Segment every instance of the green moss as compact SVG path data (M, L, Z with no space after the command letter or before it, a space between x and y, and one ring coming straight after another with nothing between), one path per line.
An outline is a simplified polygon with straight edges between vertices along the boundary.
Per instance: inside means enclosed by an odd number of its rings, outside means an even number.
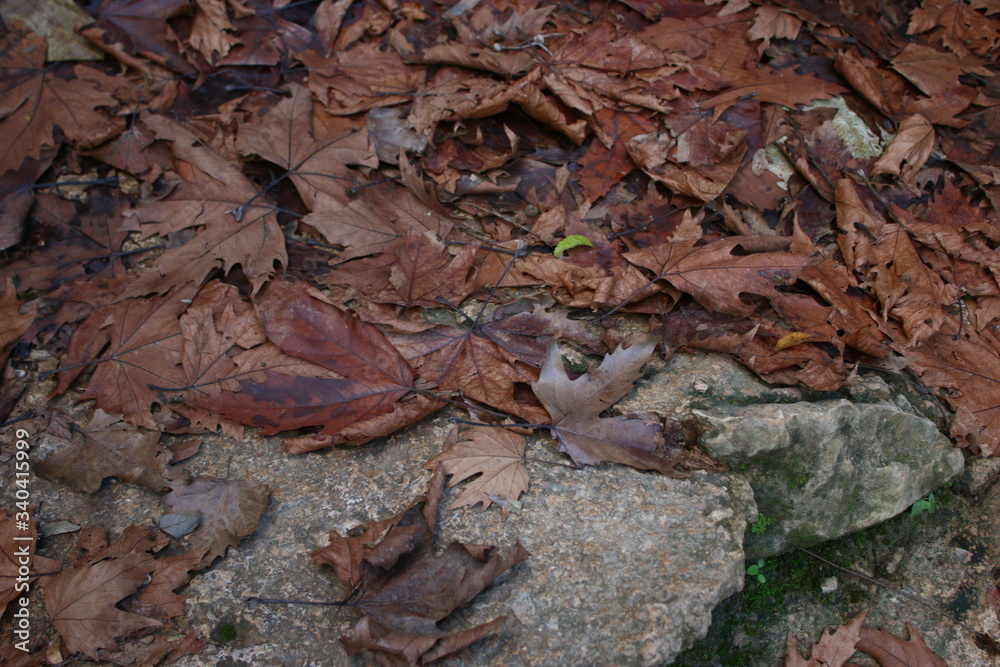
M231 642L237 639L238 634L236 626L232 623L223 623L216 627L216 635L221 642Z
M788 490L799 490L805 487L810 479L810 475L806 473L800 473L792 476L788 481Z
M759 535L764 534L768 526L772 523L772 519L763 514L760 514L755 522L751 524L750 529L752 533Z

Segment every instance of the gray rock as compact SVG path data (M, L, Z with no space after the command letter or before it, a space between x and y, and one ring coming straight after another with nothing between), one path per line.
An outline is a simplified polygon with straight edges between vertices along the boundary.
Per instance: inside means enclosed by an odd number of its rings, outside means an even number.
M706 429L699 442L709 453L733 466L752 485L760 517L756 526L766 529L747 533L747 558L757 558L839 537L886 520L902 512L916 500L945 483L963 469L963 457L930 421L889 404L855 404L844 399L812 403L770 404L693 410Z
M519 539L532 555L442 624L445 631L455 631L507 615L504 631L477 642L457 665L665 664L706 634L715 605L744 586L743 534L754 507L751 489L742 478L720 475L679 480L615 465L596 466L581 470L530 462L531 486L518 511L503 522L498 508L441 509L436 543L442 548L452 540L506 546ZM249 596L320 600L339 600L345 593L328 570L314 567L308 552L327 543L328 528L344 532L359 523L396 514L421 492L430 475L421 466L436 453L451 427L440 416L355 451L291 457L264 443L235 454L233 473L272 484L275 496L257 531L187 587L190 625L219 640L205 654L182 659L181 665L369 664L364 657L347 658L339 642L359 617L353 610L270 605L249 609L243 600ZM206 474L227 466L233 451L205 449L188 466ZM546 435L530 441L527 455L564 461ZM461 489L448 489L441 508L449 506ZM228 626L237 639L221 642L220 631Z
M508 520L532 555L524 571L491 590L475 613L475 620L494 617L506 609L513 613L508 625L511 637L507 645L495 654L474 656L469 664L540 665L563 664L665 664L708 632L712 609L723 599L743 588L744 573L742 535L753 497L747 484L738 478L730 479L731 488L704 479L678 480L617 466L574 471L543 467L533 471L533 487L521 514ZM470 521L470 516L457 513L445 519L445 532L480 537L483 531Z

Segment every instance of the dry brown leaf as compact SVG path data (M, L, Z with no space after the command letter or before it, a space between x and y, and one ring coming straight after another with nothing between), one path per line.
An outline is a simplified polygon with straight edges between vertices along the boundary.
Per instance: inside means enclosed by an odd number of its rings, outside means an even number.
M451 635L438 629L437 623L471 600L498 576L528 558L529 554L519 542L501 553L497 548L453 542L438 556L434 549L434 528L445 474L438 470L427 494L420 496L402 513L387 520L369 522L362 538L349 538L331 530L329 546L314 551L312 555L317 565L328 564L351 591L348 603L365 614L349 637L341 638L350 656L364 649L372 650L383 664L419 664L456 653L503 624L504 617Z
M200 560L192 569L200 569L209 565L219 556L224 556L228 547L234 547L244 538L256 530L260 517L266 509L270 496L270 487L266 484L242 480L225 480L203 475L182 486L177 486L163 498L163 503L170 506L173 512L201 512L200 526L187 537L194 551L207 547Z
M151 546L148 542L141 542L134 552L131 542L134 534L127 531L118 542L52 577L43 580L45 606L52 624L62 637L68 653L80 652L93 659L97 659L99 649L118 649L116 638L125 637L144 630L163 627L159 621L117 609L116 605L139 589L156 567L156 560L145 550ZM122 540L130 541L126 547Z
M60 478L78 491L92 493L98 490L104 478L113 477L143 485L156 491L162 491L166 486L166 465L169 457L159 444L160 433L155 431L144 431L122 421L122 414L109 414L98 408L86 428L75 430L75 437L71 443L37 464L36 471L42 476Z
M220 268L227 273L238 264L256 292L275 272L275 263L285 266L287 261L283 235L277 223L275 208L237 166L203 144L195 135L182 125L165 117L156 115L146 118L146 124L159 140L170 141L176 169L183 178L166 198L145 200L134 212L139 218L143 236L174 234L190 228L201 227L185 244L167 249L153 264L151 268L132 279L123 291L123 298L143 295L152 292L162 293L191 281L200 283L215 269Z
M673 469L678 461L668 458L660 449L664 443L661 424L633 417L599 417L602 413L626 394L640 374L642 367L651 355L656 343L649 341L622 348L606 356L599 367L574 380L569 380L556 342L550 342L547 357L537 381L532 384L532 389L551 416L553 431L560 443L559 450L567 453L577 465L592 465L603 462L619 463L641 469L652 469L674 476L683 476Z
M907 621L906 625L910 639L904 640L886 631L867 628L861 628L857 649L872 656L878 662L881 667L894 667L898 665L904 665L908 667L948 667L948 663L930 649L914 626Z
M0 511L0 576L0 614L4 613L8 604L13 600L30 590L24 586L32 586L40 574L54 574L63 568L60 562L36 554L37 538L37 525L30 512L20 511L11 514L5 509ZM19 574L19 569L26 566L29 573L25 578Z
M458 440L458 429L454 429L442 452L429 461L425 467L433 468L440 465L446 475L450 475L449 488L475 477L464 486L460 494L450 505L450 509L482 503L485 511L497 498L515 502L528 490L528 475L524 455L527 440L522 436L503 428L472 427L463 431L463 439ZM505 517L510 513L505 505L503 513Z
M906 183L910 183L926 162L934 147L936 139L934 129L930 122L921 115L908 116L901 122L895 137L873 166L873 175L888 173L899 177Z

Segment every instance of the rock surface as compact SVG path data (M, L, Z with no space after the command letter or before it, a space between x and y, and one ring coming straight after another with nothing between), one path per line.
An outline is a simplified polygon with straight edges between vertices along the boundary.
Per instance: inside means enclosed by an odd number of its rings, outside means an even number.
M753 488L764 531L747 533L747 556L752 559L769 556L797 546L806 546L833 539L890 519L962 471L963 457L929 420L888 404L856 404L844 399L787 405L767 404L693 411L706 428L699 442L708 452L739 470Z
M530 465L531 488L519 511L503 522L496 507L484 513L477 507L441 512L437 543L443 548L451 539L508 546L518 539L532 554L527 562L515 568L446 623L445 630L457 630L507 614L505 631L475 644L465 664L545 665L550 664L666 663L707 632L713 607L743 586L742 535L753 504L749 488L739 480L678 480L613 465L576 470L536 462ZM339 664L348 660L337 638L348 633L356 617L353 611L266 605L250 611L241 601L248 596L334 600L344 596L331 573L315 568L308 551L326 543L326 526L344 531L371 518L383 518L405 507L428 479L421 465L435 454L450 427L442 417L411 428L382 445L363 449L339 459L329 456L290 458L266 451L251 463L254 477L275 487L275 496L258 532L188 587L191 625L218 637L220 627L232 624L239 639L211 647L208 654L184 659L183 665ZM529 447L529 454L556 459L537 438ZM447 492L442 508L455 498L457 488Z

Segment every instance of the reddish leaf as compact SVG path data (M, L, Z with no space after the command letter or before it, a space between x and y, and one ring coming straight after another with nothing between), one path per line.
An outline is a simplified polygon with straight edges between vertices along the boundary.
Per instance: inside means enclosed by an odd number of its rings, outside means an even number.
M26 582L30 587L40 574L53 574L61 570L61 564L57 561L35 554L37 543L37 526L34 519L24 517L29 514L19 512L11 516L7 510L0 510L0 563L0 615L4 612L10 602L25 592L22 588ZM19 581L19 569L24 566L29 567L29 576Z
M200 282L217 267L227 273L238 264L256 292L274 272L274 264L287 265L287 259L282 232L278 226L274 208L236 166L216 152L203 146L197 137L181 125L162 116L146 117L146 125L161 140L170 141L176 169L183 178L165 199L144 201L135 211L142 225L143 236L172 234L188 228L201 227L201 231L182 245L168 249L154 262L151 269L139 275L123 292L124 296L140 296L150 292L161 293L190 281Z
M773 252L772 250L789 245L790 239L771 236L739 236L719 240L693 249L686 243L669 243L625 254L630 261L652 270L679 290L689 293L710 311L743 316L751 315L756 307L740 299L745 294L769 298L780 294L776 288L793 284L801 272L812 261L808 255L789 252Z
M0 146L0 175L9 170L19 170L26 158L41 159L43 149L58 147L53 133L57 125L65 137L81 148L96 146L119 132L123 126L120 121L99 108L117 107L117 102L107 91L114 88L114 80L91 66L81 64L67 71L49 69L45 65L46 48L44 38L7 30L0 38L0 78L3 82L0 110L0 135L6 138Z
M905 641L889 632L867 628L861 628L860 635L860 640L857 644L857 649L872 656L878 662L881 667L892 667L896 665L905 665L909 667L947 667L948 663L929 648L917 630L909 622L906 624L910 639Z
M315 114L312 95L308 89L296 84L290 84L291 97L278 104L260 121L244 124L240 129L236 147L246 155L255 154L283 168L288 174L309 210L316 210L318 197L323 193L346 198L345 192L351 181L348 165L375 167L379 163L366 133L349 131L349 126L331 124L329 128L319 126L325 116L328 123L336 120L321 112Z
M845 232L837 238L847 267L863 277L881 303L883 319L891 316L900 321L907 336L907 347L915 346L935 333L941 326L944 319L943 306L954 302L959 295L955 285L947 285L920 257L907 230L899 223L888 223L872 212L859 196L853 184L845 178L836 184L838 225Z
M134 594L121 604L126 611L165 622L184 613L184 602L188 596L175 594L175 591L190 582L190 571L197 569L209 549L207 548L193 549L187 552L173 556L156 560L154 569L150 576L150 580Z
M116 638L129 636L140 631L162 627L158 621L117 609L116 605L139 589L156 567L156 560L146 550L153 546L147 541L133 542L137 533L126 531L116 543L53 577L43 580L45 606L52 624L62 637L69 653L81 652L93 659L97 659L99 649L118 649Z
M129 422L151 428L158 427L150 412L151 405L159 400L153 387L182 387L185 383L181 367L182 339L178 318L195 292L195 286L189 285L168 295L144 299L130 299L96 309L77 329L71 341L63 365L68 369L60 373L54 393L64 392L89 363L96 363L96 368L83 395L86 399L96 399L98 407L109 413L122 413ZM106 345L107 353L99 356Z
M288 376L286 368L268 366L274 355L263 356L260 350L246 353L242 364L256 373L241 383L242 391L221 393L202 400L199 404L246 423L260 426L270 433L315 424L325 424L324 432L334 434L348 428L351 432L336 442L351 441L358 444L406 425L435 407L425 399L399 403L414 385L412 369L376 328L361 321L331 303L318 291L296 282L275 281L257 298L256 305L264 329L288 360L306 360L336 374L308 372Z

